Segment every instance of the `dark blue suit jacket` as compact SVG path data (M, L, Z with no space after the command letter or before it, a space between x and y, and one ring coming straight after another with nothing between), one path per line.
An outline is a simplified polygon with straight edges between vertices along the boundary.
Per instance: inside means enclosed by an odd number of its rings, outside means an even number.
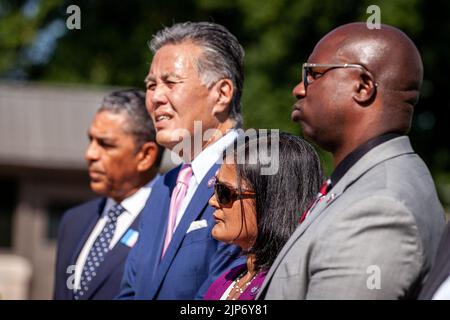
M161 256L166 230L171 194L176 183L176 179L181 166L170 171L157 182L154 187L142 215L139 239L129 256L126 264L120 299L173 299L180 300L201 299L214 280L224 271L242 262L238 257L240 251L238 247L218 242L211 235L211 230L215 223L213 216L214 209L207 204L213 193L213 187L208 185L208 181L213 177L219 166L214 165L199 185L175 231L174 235L162 261ZM207 220L207 226L187 233L192 221Z
M68 283L73 283L74 275L74 268L69 266L74 266L79 254L98 220L101 216L106 202L106 198L98 198L68 210L64 215L59 228L57 257L55 277L54 298L60 300L73 299L73 290L69 289ZM119 241L112 250L107 253L105 257L105 261L100 265L97 275L91 282L89 292L81 299L97 299L106 300L113 299L120 291L120 283L122 278L125 262L130 250L130 248ZM129 229L137 230L141 213L134 221Z

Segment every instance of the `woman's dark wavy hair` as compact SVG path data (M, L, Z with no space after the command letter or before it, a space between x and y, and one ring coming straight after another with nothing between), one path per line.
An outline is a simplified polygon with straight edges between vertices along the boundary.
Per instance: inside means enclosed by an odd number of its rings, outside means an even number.
M242 182L246 182L246 189L249 188L256 193L255 203L258 233L254 245L244 254L253 254L255 258L255 266L257 270L264 270L269 269L282 248L298 225L299 217L307 208L318 192L323 179L323 175L319 157L316 151L308 142L301 138L287 133L270 131L267 135L251 137L245 140L237 139L232 150L225 150L223 159L229 163L231 154L236 166L238 190L242 191ZM279 160L278 173L271 175L261 175L261 169L266 166L261 163L259 155L260 149L252 147L263 139L267 139L267 149L271 151L270 147L275 134L279 134ZM241 202L242 221L241 231L246 228L243 207ZM245 161L237 161L239 152L245 152ZM246 161L253 158L258 161Z

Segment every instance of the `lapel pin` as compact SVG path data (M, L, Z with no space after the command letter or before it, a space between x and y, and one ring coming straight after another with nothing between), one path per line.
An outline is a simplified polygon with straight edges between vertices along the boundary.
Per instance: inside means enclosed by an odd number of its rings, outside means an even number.
M210 178L207 183L208 188L210 188L214 187L215 181L216 183L216 179L214 176Z
M327 199L327 201L326 199L327 204L334 200L336 198L336 194L333 193L331 194L330 195Z
M121 239L120 242L125 245L131 248L135 245L137 241L139 236L139 232L130 228L126 233Z
M257 294L258 290L259 292L259 287L257 286L255 286L251 288L250 293L252 296Z

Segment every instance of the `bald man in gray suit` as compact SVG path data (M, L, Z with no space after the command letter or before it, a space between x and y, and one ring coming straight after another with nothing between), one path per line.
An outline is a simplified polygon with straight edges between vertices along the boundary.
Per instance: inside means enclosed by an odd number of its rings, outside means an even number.
M259 293L258 299L396 299L415 298L428 272L434 257L444 225L444 213L436 193L433 180L425 164L412 148L408 137L414 106L418 100L423 74L421 57L413 42L400 30L383 24L380 29L369 30L364 23L352 23L333 30L317 44L307 63L303 65L303 80L292 90L297 99L292 116L293 120L300 122L305 136L333 154L334 169L311 208L302 215L300 224L273 264Z

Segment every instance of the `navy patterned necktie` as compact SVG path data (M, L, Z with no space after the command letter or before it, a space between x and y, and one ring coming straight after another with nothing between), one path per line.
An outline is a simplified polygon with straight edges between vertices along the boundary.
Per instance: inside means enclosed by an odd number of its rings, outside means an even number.
M77 300L81 299L88 291L91 282L97 274L98 269L104 260L109 248L110 243L116 228L118 216L126 210L119 204L115 204L108 212L108 221L96 239L89 252L83 268L80 280L80 288L74 292L74 299Z

